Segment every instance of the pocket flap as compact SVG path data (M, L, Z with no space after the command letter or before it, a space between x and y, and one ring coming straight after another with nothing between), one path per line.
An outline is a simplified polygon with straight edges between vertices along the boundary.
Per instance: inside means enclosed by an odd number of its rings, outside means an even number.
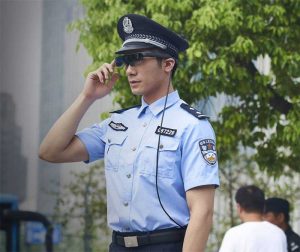
M168 137L161 137L160 142L159 150L161 151L165 151L169 150L170 151L174 151L178 149L179 143L180 142L179 139ZM145 146L148 147L154 148L156 149L158 145L158 138L151 138L146 144Z
M122 145L125 140L127 137L127 135L123 134L117 134L115 135L111 135L105 136L105 140L106 144L111 145Z

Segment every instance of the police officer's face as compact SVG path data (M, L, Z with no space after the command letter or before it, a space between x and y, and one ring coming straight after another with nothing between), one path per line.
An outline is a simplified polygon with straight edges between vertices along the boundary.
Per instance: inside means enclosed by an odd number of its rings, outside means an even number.
M265 213L263 217L265 218L263 219L269 222L280 227L281 223L281 221L280 214L276 214L272 212L269 212Z
M126 74L133 94L138 95L143 95L146 102L153 102L166 94L166 89L168 82L169 78L169 74L166 63L170 59L163 59L161 63L154 57L145 57L140 61L135 63L134 66L128 65L126 67Z

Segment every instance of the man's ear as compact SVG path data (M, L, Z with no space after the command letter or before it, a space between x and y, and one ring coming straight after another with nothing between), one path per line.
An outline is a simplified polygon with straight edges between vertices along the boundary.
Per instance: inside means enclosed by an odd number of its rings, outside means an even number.
M236 203L237 208L237 212L240 213L241 213L242 209L239 203Z
M170 72L171 72L174 67L176 62L175 63L175 59L171 58L166 58L168 59L164 59L164 61L163 66L165 71L169 73Z
M284 223L285 223L285 217L283 213L279 213L276 217L276 218L278 221L279 222L281 223L279 224Z

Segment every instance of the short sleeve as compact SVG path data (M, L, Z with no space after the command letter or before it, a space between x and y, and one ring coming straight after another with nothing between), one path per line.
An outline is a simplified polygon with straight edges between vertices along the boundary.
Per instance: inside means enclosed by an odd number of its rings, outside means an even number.
M85 146L87 150L90 159L84 162L89 163L102 158L104 157L105 147L104 136L106 133L108 120L105 120L99 124L95 124L76 133L76 135L81 141Z
M182 152L181 169L184 185L185 191L198 186L208 185L212 185L219 186L218 161L217 162L216 143L215 134L208 120L199 120L195 123L192 123L186 128L182 138L181 145Z

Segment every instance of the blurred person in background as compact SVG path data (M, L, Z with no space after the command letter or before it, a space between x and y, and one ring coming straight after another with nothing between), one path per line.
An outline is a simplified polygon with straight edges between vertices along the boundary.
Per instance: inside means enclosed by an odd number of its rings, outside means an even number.
M265 199L263 190L253 185L248 186L244 186L238 189L236 193L235 198L237 205L237 210L239 217L243 223L237 226L230 228L226 233L223 239L219 252L287 252L287 247L286 238L283 231L275 225L263 220L263 215Z
M264 218L265 220L270 222L282 229L285 232L287 239L288 252L300 252L300 236L292 230L292 229L289 223L290 217L289 213L290 211L290 205L288 201L284 199L275 197L271 197L273 198L269 198L265 201Z

